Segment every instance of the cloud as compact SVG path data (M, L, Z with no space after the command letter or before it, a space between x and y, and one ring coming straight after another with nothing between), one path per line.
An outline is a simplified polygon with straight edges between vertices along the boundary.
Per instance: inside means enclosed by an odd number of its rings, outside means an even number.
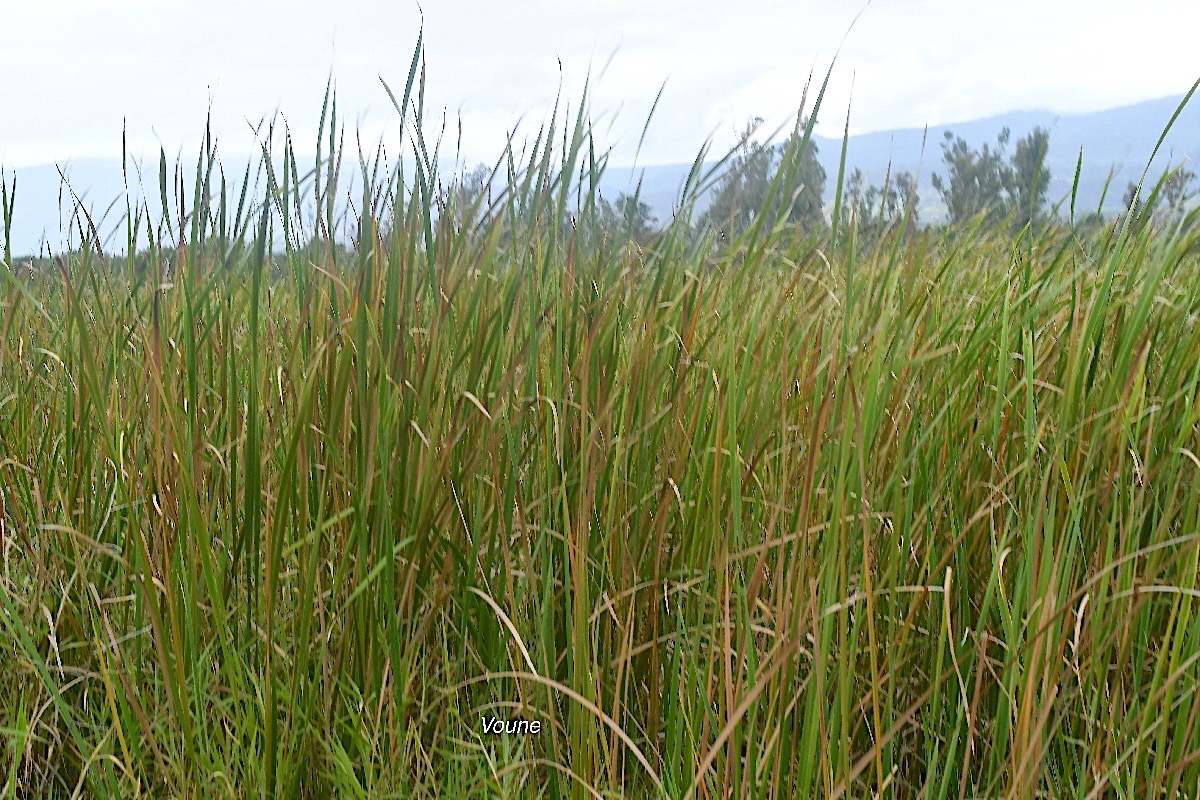
M960 120L1018 108L1046 107L1061 112L1091 110L1182 91L1200 74L1200 60L1191 44L1200 9L1179 0L1077 3L1018 0L999 6L936 0L864 3L826 0L802 4L754 1L733 6L708 0L538 2L429 4L424 16L428 63L426 100L430 118L463 121L465 160L491 160L518 121L535 131L557 99L574 104L590 74L594 117L609 127L617 163L631 159L657 90L668 81L641 155L643 164L689 160L709 135L720 148L754 114L780 123L795 113L810 70L819 82L840 47L819 130L839 136L852 97L852 131ZM342 119L379 135L395 135L398 122L377 78L402 87L422 18L416 6L371 0L329 3L136 0L55 0L6 8L0 63L6 82L0 129L0 161L10 166L119 152L123 126L132 147L143 152L197 147L209 107L225 150L247 152L256 146L248 126L279 109L300 142L315 136L325 80L333 70Z

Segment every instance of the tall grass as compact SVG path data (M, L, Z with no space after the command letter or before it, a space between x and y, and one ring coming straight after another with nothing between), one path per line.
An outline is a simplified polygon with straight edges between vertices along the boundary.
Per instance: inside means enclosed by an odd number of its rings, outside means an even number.
M465 206L438 186L438 155L421 136L423 67L417 52L403 92L395 94L417 162L415 179L361 152L353 248L335 242L342 136L328 91L315 168L300 165L283 130L264 140L265 198L225 180L207 136L190 204L170 195L162 159L163 226L131 207L126 257L101 253L93 240L33 277L18 271L6 251L0 348L0 797L1195 797L1200 780L1198 568L1200 564L1200 271L1192 227L1111 229L1091 237L1056 228L1018 242L979 228L898 233L868 246L850 232L835 243L763 226L719 253L687 228L687 210L646 249L595 227L595 186L603 165L584 110L559 110L526 149L508 148L488 194ZM540 735L485 735L480 718L540 720ZM685 202L704 184L699 157Z

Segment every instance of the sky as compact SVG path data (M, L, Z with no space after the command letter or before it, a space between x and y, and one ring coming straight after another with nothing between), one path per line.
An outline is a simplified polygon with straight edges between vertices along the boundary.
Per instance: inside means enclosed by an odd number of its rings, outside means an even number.
M800 108L807 78L814 75L809 104L827 70L834 65L817 132L840 137L848 109L850 133L962 121L1014 110L1092 111L1185 92L1200 75L1200 5L1191 0L1057 2L1053 0L873 0L768 1L589 0L445 2L230 0L0 0L0 164L7 169L93 157L120 158L124 129L132 156L196 152L209 113L222 154L246 154L257 149L254 128L263 119L286 123L300 152L313 152L326 81L332 76L348 140L399 148L400 122L379 78L401 92L418 35L424 29L427 129L446 128L442 153L468 166L497 158L508 135L530 140L557 100L574 113L589 81L591 118L613 165L690 162L708 139L716 149L730 144L752 116L785 125ZM639 152L637 144L660 89L662 94Z

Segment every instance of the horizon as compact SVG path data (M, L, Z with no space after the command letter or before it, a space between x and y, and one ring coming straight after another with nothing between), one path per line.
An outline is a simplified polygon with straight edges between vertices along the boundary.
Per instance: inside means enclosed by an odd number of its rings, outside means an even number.
M1126 109L1134 106L1181 100L1188 92L1184 91L1145 98L1128 103L1085 111L1066 112L1046 107L1025 107L1002 110L979 117L941 121L924 125L897 125L861 130L851 129L849 135L852 139L856 137L890 133L908 133L981 124L1011 116L1046 114L1058 119L1079 117ZM119 154L95 153L13 167L0 163L8 174L14 174L19 170L66 167L72 164L105 162L110 163L119 160ZM643 159L627 162L614 162L609 164L609 169L646 169L689 165L695 157L666 162L648 162ZM220 155L234 159L256 158L261 152L260 148L226 153L222 148ZM823 127L819 121L814 127L814 138L829 142L840 142L843 134L829 135L820 131ZM189 158L189 153L181 146L174 151L165 150L169 166L176 160ZM302 140L297 142L296 151L300 157L313 157L317 151ZM159 154L155 152L129 156L131 163L145 164L150 159L157 161ZM454 163L460 168L484 164L491 166L486 159L467 163L461 159ZM773 130L765 122L759 129L765 136ZM779 140L789 127L783 126L773 140ZM214 132L213 140L219 147L221 138ZM1194 99L1187 104L1189 109L1200 101ZM406 164L412 154L404 153ZM492 161L502 153L502 149L497 151Z
M844 179L860 168L868 182L880 182L885 170L910 171L917 175L920 197L917 207L926 223L941 224L946 210L931 183L932 174L943 170L938 153L942 130L961 136L973 147L992 142L1002 127L1010 127L1015 141L1037 126L1047 127L1051 132L1047 169L1051 176L1049 203L1064 200L1071 192L1080 134L1093 146L1086 150L1077 194L1084 209L1104 195L1104 205L1090 209L1108 217L1121 212L1117 204L1126 181L1137 177L1148 161L1147 178L1153 182L1160 167L1171 166L1200 152L1200 140L1186 137L1200 118L1200 107L1194 97L1182 108L1160 153L1151 161L1149 150L1183 97L1172 95L1086 114L1062 114L1046 109L1024 109L925 128L898 128L849 134ZM93 217L106 250L124 253L123 199L126 194L119 157L99 155L3 171L10 191L19 174L17 211L12 226L12 249L19 258L39 258L57 245L68 250L75 237L69 224L73 192ZM631 193L643 178L641 198L663 225L673 215L678 191L693 162L681 161L668 164L607 164L599 186L600 195L612 202L621 193ZM158 157L130 156L128 196L155 220L162 215L158 197ZM218 152L217 159L234 182L235 197L244 167L251 165L251 195L257 196L262 178L259 154ZM818 153L827 175L823 201L828 216L837 178L840 140L815 134ZM195 155L177 151L166 158L172 185L182 178L186 197L191 197ZM344 159L338 185L349 188L360 179L357 161ZM452 179L476 166L448 160L438 162L441 179ZM316 155L301 142L293 150L300 165L308 162ZM1104 136L1098 137L1096 115L1121 114L1125 116L1103 120ZM712 166L723 154L710 150L704 164ZM339 214L352 212L345 200L339 202ZM407 152L400 156L407 169L414 163ZM890 134L886 145L870 138ZM1065 123L1067 134L1056 138L1054 134ZM395 161L386 161L385 171L396 168ZM63 192L62 174L72 192ZM708 201L701 199L696 211L702 211ZM1106 173L1112 186L1102 189ZM763 130L762 141L771 133Z

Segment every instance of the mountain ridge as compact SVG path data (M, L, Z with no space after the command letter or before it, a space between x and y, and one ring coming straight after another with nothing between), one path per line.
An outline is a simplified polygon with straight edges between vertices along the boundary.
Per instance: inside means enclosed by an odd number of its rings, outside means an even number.
M936 219L944 210L930 180L933 173L941 170L941 145L945 130L963 138L973 149L994 141L1004 126L1010 128L1009 154L1017 140L1039 125L1050 130L1050 145L1046 163L1052 177L1047 197L1050 204L1069 199L1081 147L1084 153L1077 198L1077 214L1098 210L1106 181L1112 169L1112 182L1104 199L1103 214L1118 213L1127 181L1138 181L1160 135L1186 95L1179 94L1153 99L1099 111L1063 114L1047 110L1021 110L923 128L899 128L850 135L847 143L846 174L861 168L869 183L881 184L890 165L892 174L906 170L919 175L920 210L925 221ZM606 197L637 183L633 176L644 169L643 197L659 216L670 211L691 163L640 168L610 168L600 186ZM1194 100L1183 108L1148 173L1148 180L1154 181L1168 165L1200 158L1200 101ZM823 202L832 204L843 140L814 135L818 158L828 174Z
M860 168L870 183L881 184L890 166L892 173L906 170L918 174L921 220L936 221L945 213L929 179L941 166L941 145L945 130L962 137L972 148L994 142L1002 127L1011 128L1010 148L1036 125L1050 130L1050 146L1046 163L1052 177L1047 196L1051 205L1069 199L1080 149L1084 152L1077 199L1077 214L1098 210L1110 214L1118 212L1127 181L1139 180L1158 138L1185 96L1172 95L1094 112L1060 114L1047 110L1021 110L923 128L899 128L851 135L846 143L847 177L854 168ZM64 208L70 209L69 193L63 190L58 165L48 164L5 171L11 183L13 173L19 175L11 246L15 255L35 254L47 243L52 250L61 248L63 224L70 221L60 211L60 196ZM100 233L124 242L117 221L124 209L125 182L119 159L83 158L63 162L62 171L98 221L108 209ZM607 169L599 184L601 196L614 201L620 192L633 192L640 178L642 196L660 222L670 220L693 162ZM1183 108L1147 174L1152 182L1169 166L1200 157L1200 102L1193 101ZM814 135L818 156L828 175L823 201L828 207L832 202L843 141ZM141 193L131 184L133 195L150 197L150 208L159 207L156 167L141 182ZM241 169L226 173L240 179ZM1103 186L1110 181L1106 196Z

